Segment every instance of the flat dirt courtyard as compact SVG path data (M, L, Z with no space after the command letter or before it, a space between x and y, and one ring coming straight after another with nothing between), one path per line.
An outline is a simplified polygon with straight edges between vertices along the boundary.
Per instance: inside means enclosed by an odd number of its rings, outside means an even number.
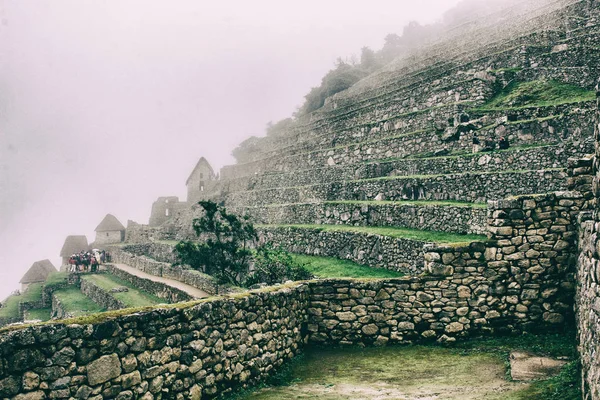
M326 349L309 349L299 361L294 362L289 375L293 377L286 385L260 389L241 398L245 400L315 399L326 400L370 400L407 399L430 400L455 399L468 400L490 399L514 400L524 398L519 394L530 385L507 380L507 368L505 358L497 353L477 353L430 346L411 346L407 347Z

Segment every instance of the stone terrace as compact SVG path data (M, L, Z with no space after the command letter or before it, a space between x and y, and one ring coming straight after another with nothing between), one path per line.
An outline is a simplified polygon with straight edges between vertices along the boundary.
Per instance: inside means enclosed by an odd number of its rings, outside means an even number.
M591 92L598 77L600 50L599 8L596 1L560 0L516 4L509 9L453 27L439 41L400 58L380 72L361 81L351 88L328 99L324 107L309 116L300 117L284 134L259 139L251 150L238 152L238 164L224 167L217 185L207 196L240 213L249 213L266 237L297 252L311 254L328 254L364 262L379 267L417 272L423 267L423 245L440 241L440 234L488 234L486 203L517 195L541 194L568 189L567 168L569 159L582 157L593 152L593 128L589 122L594 118L595 106ZM588 91L585 98L574 96L532 104L497 107L488 105L501 89L514 82L559 82ZM175 240L191 236L189 224L197 211L187 210L150 235L157 239ZM501 151L471 153L474 133L482 140L497 141L502 135L509 139L511 148ZM348 244L332 251L318 245L298 245L294 240L309 241L310 236L324 243L342 238ZM364 227L364 231L347 229L342 235L332 233L335 226ZM413 229L421 239L416 241L410 233L385 236L395 228L399 232ZM130 237L142 237L143 227L137 227ZM376 259L370 257L377 251L383 254ZM386 242L393 248L385 250Z

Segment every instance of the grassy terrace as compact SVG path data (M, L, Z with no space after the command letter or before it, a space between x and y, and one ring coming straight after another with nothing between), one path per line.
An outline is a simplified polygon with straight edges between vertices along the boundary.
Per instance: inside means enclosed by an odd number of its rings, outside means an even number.
M394 278L403 276L403 273L378 268L374 268L358 264L348 260L342 260L330 257L323 257L303 255L294 254L293 258L300 263L317 278Z
M419 241L446 244L460 244L486 240L487 236L470 234L466 235L451 233L432 231L428 231L404 228L392 227L353 226L341 225L307 225L256 225L257 228L284 228L307 229L312 229L327 232L354 232L359 233L374 234L396 238L400 238Z
M383 161L367 161L366 164L375 163L392 162L402 160L416 160L439 159L447 159L470 158L480 157L486 154L492 155L504 153L508 153L517 151L537 149L552 147L558 147L558 144L531 144L529 145L522 145L512 146L507 149L501 149L503 150L496 149L492 151L485 152L473 153L467 150L455 150L446 155L434 156L432 152L417 154L410 157L400 158L390 158ZM515 123L523 122L525 121L515 121Z
M42 309L32 309L27 311L25 316L25 320L37 320L46 321L50 320L51 316L51 309L49 308L44 308Z
M323 204L345 204L368 205L406 205L429 206L447 206L460 207L479 208L483 209L487 208L487 203L474 203L448 200L440 201L413 200L397 201L350 201L327 201Z
M483 209L487 208L487 203L475 203L447 200L440 201L432 200L409 200L393 201L343 200L337 200L335 201L330 201L307 203L295 203L273 204L267 204L259 206L244 206L243 209L264 208L273 208L293 206L311 205L316 206L323 204L326 205L366 205L370 206L385 205L396 205L400 206L404 205L429 206L445 206L460 207L479 208ZM158 241L162 243L164 241ZM176 244L179 242L173 242Z
M483 106L475 111L485 111L512 110L533 107L543 107L574 103L593 101L596 97L595 92L584 88L552 80L549 81L538 80L527 82L520 82L514 81L501 91Z
M374 178L360 179L349 181L347 182L367 182L374 181L391 180L414 179L423 179L436 178L444 176L449 176L480 175L490 175L517 174L526 173L539 170L503 170L501 171L495 171L473 172L458 173L446 174L416 175L396 176L386 176ZM542 171L559 171L564 170L564 168L547 168Z
M130 290L126 292L111 293L112 296L121 301L128 307L141 307L164 303L164 301L157 297L144 291L138 289L129 283L114 276L109 274L100 274L96 275L90 275L82 276L82 279L87 280L101 288L107 291L117 287L126 287Z
M84 315L104 311L104 309L86 296L77 288L73 287L59 290L54 292L54 294L60 301L65 311L75 317L83 316Z
M34 283L29 285L29 286L25 292L18 296L11 296L7 298L4 302L4 306L0 310L0 318L14 318L19 317L19 310L18 310L20 302L35 302L41 300L42 294L42 283Z

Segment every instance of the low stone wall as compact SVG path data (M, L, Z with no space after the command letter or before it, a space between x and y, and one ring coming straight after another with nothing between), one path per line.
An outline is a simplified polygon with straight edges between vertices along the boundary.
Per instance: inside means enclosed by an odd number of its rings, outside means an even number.
M357 263L373 267L399 271L412 274L420 274L423 270L423 250L424 242L400 238L395 238L372 234L356 232L332 231L326 231L319 229L310 229L290 227L270 228L262 227L258 229L261 242L268 242L294 253L312 255L332 257L353 261Z
M184 301L188 301L194 299L189 294L181 290L163 283L154 281L136 276L113 266L108 263L106 266L110 274L111 274L130 283L135 287L152 294L159 298L163 299L170 303L175 303Z
M19 302L18 309L19 307L19 316L21 320L23 320L25 316L25 314L28 310L36 308L44 308L46 305L43 300L38 300L40 301L30 302Z
M59 319L68 318L72 316L64 309L64 308L61 302L56 295L52 294L51 297L51 317L54 319Z
M93 301L95 303L99 305L104 309L109 310L115 310L119 309L126 308L126 305L111 294L105 290L96 285L90 281L83 278L80 283L80 291Z
M310 224L368 226L400 226L408 228L445 232L486 234L487 209L467 206L404 204L397 204L382 202L358 203L329 202L331 203L301 204L291 204L279 206L261 207L243 207L232 209L236 213L250 216L254 223L271 225L284 224Z
M180 281L204 291L209 294L223 294L235 291L237 289L221 285L217 285L215 280L212 276L180 266L173 266L169 263L161 262L145 256L137 256L120 249L112 252L113 258L113 262L125 264L154 276L168 278Z
M144 255L161 262L168 263L175 263L177 260L176 256L173 252L174 246L170 244L157 242L147 242L143 243L136 243L128 244L122 247L123 251L139 256Z
M196 399L212 397L229 392L234 388L258 383L299 352L304 342L304 329L309 293L307 284L269 292L253 293L239 298L224 298L181 309L159 309L122 316L89 325L65 324L38 325L0 335L0 397L18 399L71 398L107 398L126 399L181 398Z

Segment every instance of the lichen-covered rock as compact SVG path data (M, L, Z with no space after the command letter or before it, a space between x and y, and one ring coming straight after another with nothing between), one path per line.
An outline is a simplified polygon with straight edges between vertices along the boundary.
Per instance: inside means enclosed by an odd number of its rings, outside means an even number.
M87 375L88 383L93 386L103 383L121 375L121 364L117 354L114 353L109 355L103 356L87 365Z

